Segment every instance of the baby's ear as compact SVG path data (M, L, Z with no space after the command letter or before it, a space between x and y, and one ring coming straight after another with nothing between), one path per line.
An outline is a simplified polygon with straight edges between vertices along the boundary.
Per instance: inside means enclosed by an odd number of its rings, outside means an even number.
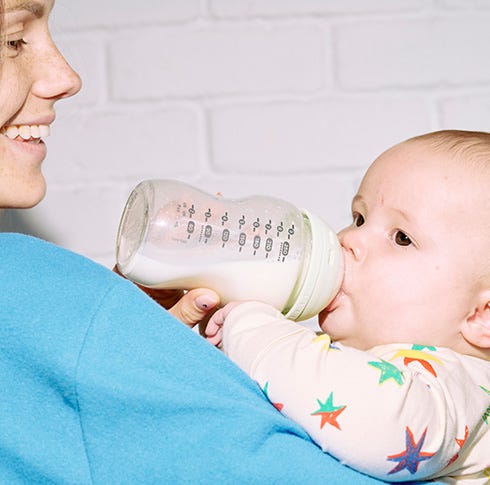
M480 294L480 304L474 310L473 314L468 317L463 324L461 331L462 335L468 342L477 347L485 349L490 349L490 290Z

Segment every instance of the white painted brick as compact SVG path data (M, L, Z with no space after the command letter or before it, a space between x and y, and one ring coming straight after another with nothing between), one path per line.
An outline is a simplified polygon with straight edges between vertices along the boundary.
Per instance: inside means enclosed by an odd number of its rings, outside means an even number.
M316 15L333 14L402 11L418 9L430 3L426 0L300 0L210 0L210 12L218 17L269 16L302 15Z
M80 0L57 0L53 14L53 18L57 25L65 30L98 27L113 27L146 23L159 23L188 21L200 16L200 0Z
M137 111L128 107L122 112L85 114L65 120L56 124L48 144L49 154L46 163L46 170L53 170L52 177L59 183L92 183L97 180L106 183L111 180L131 180L169 175L183 175L195 172L198 168L198 115L192 110L183 108Z
M441 127L448 129L461 129L481 131L486 131L490 132L490 95L485 96L476 96L448 99L441 102Z
M487 0L438 0L438 4L439 4L441 8L446 8L469 9L478 8L481 9L486 9L490 8L490 2Z
M474 84L490 81L490 63L486 61L490 44L490 16L480 15L466 16L426 19L400 19L366 22L357 22L340 25L337 31L338 53L338 76L342 87L359 89L368 88L425 86Z
M327 58L324 32L313 26L288 26L270 27L252 24L248 25L215 26L196 28L148 29L114 35L110 46L114 99L133 100L171 96L191 96L220 95L234 93L260 93L276 91L310 92L325 86L325 69Z
M375 98L371 99L345 98L301 103L277 103L216 108L211 114L212 152L213 168L219 172L232 173L276 174L296 173L302 176L314 172L323 172L332 168L350 168L364 166L388 146L401 140L430 129L430 114L424 103L416 98L394 99Z

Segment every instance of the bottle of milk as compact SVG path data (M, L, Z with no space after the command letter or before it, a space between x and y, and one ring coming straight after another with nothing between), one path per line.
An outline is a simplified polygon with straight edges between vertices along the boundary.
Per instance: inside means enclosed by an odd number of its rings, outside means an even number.
M325 308L338 292L343 275L343 263L342 252L335 232L319 217L305 210L301 210L286 201L266 196L254 196L235 200L211 195L182 182L173 180L148 180L140 183L130 195L122 215L117 236L117 264L119 271L134 282L151 288L188 289L203 287L211 288L219 294L223 303L233 300L257 300L271 304L292 320L306 320Z

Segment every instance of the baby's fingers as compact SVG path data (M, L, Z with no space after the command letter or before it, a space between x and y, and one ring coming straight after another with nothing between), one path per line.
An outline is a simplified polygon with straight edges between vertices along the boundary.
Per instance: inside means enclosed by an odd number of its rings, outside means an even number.
M206 326L204 334L206 338L212 345L217 346L221 343L222 337L222 328L225 318L225 314L224 309L220 309L212 315Z

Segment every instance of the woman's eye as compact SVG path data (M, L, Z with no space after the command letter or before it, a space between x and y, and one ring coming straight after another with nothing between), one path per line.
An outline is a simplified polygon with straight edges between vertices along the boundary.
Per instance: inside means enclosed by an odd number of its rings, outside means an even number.
M23 46L27 44L24 40L25 39L17 39L15 40L7 40L6 43L6 47L9 49L17 52L21 50Z
M395 235L395 241L397 245L402 246L408 246L412 244L411 240L405 233L401 231L397 231Z
M361 214L357 213L353 215L353 222L356 227L359 227L363 225L365 221L364 217Z

